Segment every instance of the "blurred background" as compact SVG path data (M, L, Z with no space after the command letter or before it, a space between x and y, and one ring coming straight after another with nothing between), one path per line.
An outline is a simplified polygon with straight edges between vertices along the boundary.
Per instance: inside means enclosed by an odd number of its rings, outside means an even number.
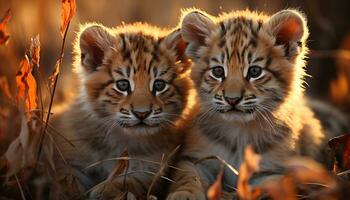
M312 76L307 78L307 93L314 97L328 101L335 105L345 112L350 114L350 4L350 0L306 0L302 1L270 0L177 0L170 1L162 0L77 0L77 9L68 33L62 69L63 73L59 80L57 93L55 97L56 103L74 94L77 82L72 71L72 42L80 23L95 21L111 27L119 25L124 22L129 23L137 21L145 22L164 27L173 27L177 25L182 8L196 7L204 10L213 15L234 10L247 9L262 11L268 14L272 14L284 8L297 8L304 12L308 18L311 35L309 39L309 46L311 50L309 54L307 72ZM8 25L9 32L11 37L6 46L0 46L0 76L6 76L10 84L11 90L15 93L15 75L19 67L19 63L30 43L30 39L39 33L41 42L41 54L40 69L44 78L52 73L55 63L59 56L59 51L61 43L61 37L59 32L60 22L61 0L0 0L0 17L4 14L6 10L10 8L13 16ZM4 104L0 93L0 107Z

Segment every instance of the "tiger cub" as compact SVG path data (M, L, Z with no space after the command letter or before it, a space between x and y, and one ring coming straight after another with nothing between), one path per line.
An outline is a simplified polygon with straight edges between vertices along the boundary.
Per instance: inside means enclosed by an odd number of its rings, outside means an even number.
M171 153L175 153L177 146L182 142L185 117L185 110L188 106L189 89L191 85L190 77L186 76L190 63L184 56L185 43L182 39L179 29L170 31L144 24L138 23L130 25L125 25L112 29L96 24L90 24L83 26L76 43L76 60L75 65L80 81L80 91L78 96L65 111L58 115L54 121L54 128L74 144L72 145L58 136L57 140L62 152L70 167L64 164L58 155L59 164L55 168L62 168L56 181L64 183L72 173L79 181L78 190L92 191L89 197L101 199L118 199L129 191L127 199L145 199L148 191L155 196L160 190L160 182L164 173L158 173L163 162L172 163ZM99 185L103 181L116 170L119 161L102 161L106 159L115 158L120 156L130 157L126 175L116 174L113 180ZM73 186L63 190L69 190L73 190ZM94 162L94 166L87 167Z
M192 76L201 106L196 122L196 126L187 139L187 144L178 167L191 169L195 173L193 161L211 155L217 155L225 160L237 170L242 162L244 149L249 145L262 157L260 165L260 172L252 178L252 184L258 184L269 178L277 178L279 174L283 173L283 162L294 155L300 155L309 156L316 159L320 158L320 148L323 144L325 137L319 121L307 104L304 96L303 79L305 75L304 67L305 65L304 56L307 52L306 41L309 35L305 17L299 11L287 9L270 16L248 11L241 11L229 13L218 17L213 17L199 10L193 10L184 15L181 29L183 38L188 44L186 53L194 62ZM192 178L196 175L177 173L173 179L177 182L170 187L169 199L181 199L185 197L192 199L204 199L204 189L200 187L201 183ZM199 165L201 176L206 182L213 183L220 168L219 161L203 161ZM226 167L224 174L224 186L227 191L236 187L237 176Z

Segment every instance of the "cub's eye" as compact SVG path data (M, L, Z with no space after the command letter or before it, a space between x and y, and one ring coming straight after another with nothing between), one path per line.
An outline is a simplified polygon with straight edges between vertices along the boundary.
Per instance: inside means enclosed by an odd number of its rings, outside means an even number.
M153 84L153 91L156 92L160 92L164 90L166 86L166 82L163 80L158 80L160 79L156 80L155 80Z
M263 69L261 67L257 66L252 66L250 67L249 67L247 76L249 80L249 78L258 78L262 73Z
M130 90L130 84L128 80L124 79L120 80L119 79L116 83L117 89L123 92L126 91Z
M217 66L212 68L212 73L214 77L220 79L224 77L225 76L224 69L222 66Z

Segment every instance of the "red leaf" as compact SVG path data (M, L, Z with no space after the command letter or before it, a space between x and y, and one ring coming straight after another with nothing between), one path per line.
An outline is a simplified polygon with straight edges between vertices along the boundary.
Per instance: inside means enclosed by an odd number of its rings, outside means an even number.
M8 99L12 100L13 98L13 97L10 91L7 79L5 78L7 77L0 77L0 90Z
M10 37L8 31L7 33L7 29L6 26L11 17L11 14L10 9L8 9L5 14L4 16L0 21L0 45L2 45L6 43Z
M36 87L37 89L36 81L32 74L33 67L30 63L27 56L25 54L25 58L21 61L20 66L20 70L17 72L16 77L17 94L16 97L17 104L19 103L21 99L25 101L25 109L26 111L30 111L37 108L37 98Z
M335 152L338 148L340 145L344 145L344 149L342 153L343 165L346 169L350 169L350 134L344 134L339 136L338 136L331 139L328 143L331 149Z
M76 7L75 0L62 0L62 4L61 19L61 25L60 29L61 35L63 38L64 36L69 24L75 13Z
M349 136L350 134L346 134L348 135L347 139L345 143L343 157L344 166L348 169L350 169L350 138Z
M244 156L244 160L240 167L237 186L239 196L244 199L251 200L251 199L255 199L259 196L261 195L261 189L259 188L253 188L249 185L249 181L251 177L255 172L259 171L259 164L261 159L260 155L256 154L253 149L252 146L248 146L245 150Z
M328 143L331 149L335 150L339 145L344 143L348 140L350 140L350 134L345 134L335 137L328 141Z
M39 35L38 35L33 38L31 38L30 54L31 60L33 65L39 67L40 55L40 40Z

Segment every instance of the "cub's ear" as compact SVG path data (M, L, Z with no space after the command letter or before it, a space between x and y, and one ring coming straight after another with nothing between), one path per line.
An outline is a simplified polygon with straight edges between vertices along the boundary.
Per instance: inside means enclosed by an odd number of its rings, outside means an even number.
M97 67L101 65L106 51L110 49L115 42L115 38L105 27L97 25L93 25L84 29L81 33L79 39L79 44L81 55L81 63L84 68L89 72L95 71Z
M186 46L187 46L182 36L180 29L178 29L172 32L164 38L164 42L167 48L170 49L171 49L176 53L177 61L179 61L185 65L182 65L182 69L178 69L180 73L187 70L187 69L190 65L189 61L190 62L185 54Z
M268 31L270 31L272 35L276 37L276 44L284 45L286 49L286 57L290 58L298 54L301 46L305 43L309 33L308 32L307 23L305 18L301 12L294 10L282 10L273 15L267 22L267 27Z
M207 14L197 11L193 11L183 16L181 27L181 29L182 35L185 41L189 43L188 48L187 46L186 54L191 58L195 60L199 59L197 52L200 47L205 45L205 41L209 36L214 29L215 25L214 23Z

